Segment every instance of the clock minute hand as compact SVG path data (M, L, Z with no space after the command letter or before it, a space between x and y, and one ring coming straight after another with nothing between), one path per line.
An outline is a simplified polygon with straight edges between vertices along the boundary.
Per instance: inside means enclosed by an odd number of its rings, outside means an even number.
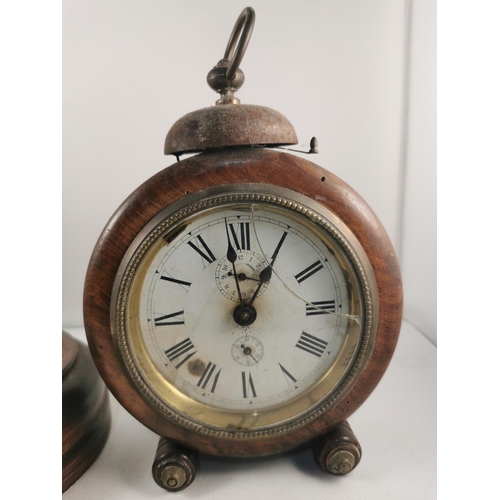
M271 258L270 264L260 272L259 277L260 282L250 301L249 300L249 305L251 305L257 296L264 283L269 282L272 276L273 266L276 259L285 239L288 234L287 232L283 232L283 234Z
M243 300L239 284L239 281L236 273L235 262L237 259L237 255L231 243L228 228L227 220L225 217L225 226L228 244L228 248L226 256L228 261L232 263L233 271L236 283L237 290L240 303L242 304Z

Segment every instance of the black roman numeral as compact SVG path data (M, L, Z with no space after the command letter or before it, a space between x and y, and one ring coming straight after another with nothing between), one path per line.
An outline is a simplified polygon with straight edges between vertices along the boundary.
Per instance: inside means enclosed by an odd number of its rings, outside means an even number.
M184 314L183 310L171 314L165 315L159 317L154 319L155 326L179 325L185 324L183 319L181 319L173 321L164 321L164 320L175 317L180 316Z
M306 316L319 315L324 314L328 314L331 312L336 312L336 307L335 300L328 301L311 302L311 305L306 305Z
M172 347L165 351L165 353L169 360L172 361L186 354L188 354L174 367L177 369L181 366L197 352L194 346L189 338L186 339L178 343Z
M323 266L319 260L317 260L317 261L296 275L293 277L295 277L299 284L313 275L323 268Z
M297 382L297 381L283 365L280 364L282 363L278 363L281 369L285 376L289 378L293 383Z
M250 250L250 222L245 222L243 223L238 223L239 227L239 231L237 231L232 223L228 224L230 230L233 237L234 242L236 246L237 250ZM238 237L238 232L240 233Z
M199 234L195 239L199 242L205 251L205 253L199 246L191 241L187 241L188 245L192 248L204 259L210 264L216 260L216 258L203 239Z
M167 276L161 276L160 279L163 280L181 285L186 286L190 286L191 284L192 283L188 282L174 278Z
M296 346L297 347L309 353L319 357L323 354L328 344L328 343L306 332L302 332L301 336Z
M209 362L204 371L197 384L198 387L205 389L207 385L210 381L214 373L217 366L211 362ZM221 369L219 369L214 378L210 392L214 393L221 371Z
M246 372L242 371L242 382L243 394L243 398L247 398L248 397L247 388L249 388L253 396L254 397L258 397L257 396L251 373L248 374L248 384L247 381Z

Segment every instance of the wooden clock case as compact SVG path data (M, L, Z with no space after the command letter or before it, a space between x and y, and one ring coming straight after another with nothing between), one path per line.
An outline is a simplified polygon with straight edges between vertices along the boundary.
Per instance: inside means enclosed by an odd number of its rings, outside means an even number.
M241 457L260 456L289 450L329 432L345 420L363 403L379 382L389 363L396 345L402 318L402 287L398 263L391 243L379 220L359 195L335 175L311 162L285 152L265 148L245 147L234 147L218 151L205 152L174 164L149 179L127 198L106 226L97 244L88 269L84 294L84 319L90 350L101 375L113 394L134 417L159 435L190 448L213 455ZM144 226L162 210L190 194L211 188L243 183L286 188L314 200L333 212L348 226L366 253L374 274L378 297L378 323L373 351L362 373L354 386L340 401L309 424L286 433L252 440L228 439L197 434L165 419L143 398L128 376L116 342L111 333L112 291L118 269L127 250Z

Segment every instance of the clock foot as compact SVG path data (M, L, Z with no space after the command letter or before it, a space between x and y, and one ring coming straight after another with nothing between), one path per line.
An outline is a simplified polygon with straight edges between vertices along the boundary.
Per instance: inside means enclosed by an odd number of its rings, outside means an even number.
M172 442L164 438L160 438L154 461L152 468L153 478L158 485L168 491L173 492L183 490L194 481L198 467L198 460L196 452Z
M348 473L356 467L361 458L361 447L348 422L345 421L341 423L330 432L316 439L312 444L312 449L315 460L318 466L323 470L335 475L343 475Z

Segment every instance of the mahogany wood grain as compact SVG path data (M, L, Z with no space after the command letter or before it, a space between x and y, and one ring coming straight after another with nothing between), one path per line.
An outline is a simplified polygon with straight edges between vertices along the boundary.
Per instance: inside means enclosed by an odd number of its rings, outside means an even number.
M84 317L89 346L98 369L109 388L126 409L147 427L171 440L208 454L227 456L257 456L281 452L294 448L332 430L335 426L350 416L366 399L378 384L388 365L396 345L402 318L402 284L396 255L388 236L375 214L355 191L333 174L309 161L287 153L269 149L244 147L200 154L174 164L149 179L129 196L109 221L97 243L88 268L84 293ZM378 289L379 305L379 319L375 346L370 359L363 373L348 395L310 424L279 436L271 436L257 440L244 440L215 438L193 433L167 420L154 410L152 406L139 395L126 373L110 332L111 291L118 267L127 249L141 229L160 211L189 193L236 183L254 183L284 187L307 196L331 210L349 227L364 249L373 268Z
M108 400L108 392L95 367L87 347L63 331L62 368L63 375L62 384L62 491L65 491L80 478L83 473L90 467L102 450L106 442L110 428L110 412Z
M352 430L348 422L344 421L329 432L319 437L312 442L311 446L314 458L316 463L320 469L335 475L343 475L349 473L359 464L362 454L362 450L359 442Z
M155 481L160 487L168 491L180 491L188 487L195 479L199 466L199 460L197 452L169 441L162 436L159 441L152 468L152 474Z

